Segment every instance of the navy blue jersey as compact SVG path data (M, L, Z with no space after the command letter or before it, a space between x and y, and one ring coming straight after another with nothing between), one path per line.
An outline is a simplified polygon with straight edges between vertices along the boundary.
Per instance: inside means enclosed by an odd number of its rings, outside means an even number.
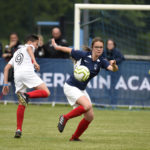
M80 66L81 65L85 66L89 69L90 73L90 77L84 82L79 81L75 79L74 75L72 74L68 80L66 81L69 85L74 86L80 89L80 90L84 90L86 87L89 81L90 80L99 73L101 67L102 68L107 69L108 65L109 67L109 62L102 56L101 56L95 61L92 60L92 52L89 52L77 50L72 49L71 54L72 58L74 58Z

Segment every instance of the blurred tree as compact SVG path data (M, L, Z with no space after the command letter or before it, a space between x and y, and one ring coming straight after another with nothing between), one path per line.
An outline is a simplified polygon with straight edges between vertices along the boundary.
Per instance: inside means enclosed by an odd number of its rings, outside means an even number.
M55 21L59 20L59 17L62 16L66 16L71 14L71 21L74 12L73 7L73 1L65 0L62 1L58 0L50 0L52 1L46 0L43 1L39 0L12 0L7 0L7 3L5 0L1 0L0 3L0 38L7 38L10 33L14 31L17 32L20 36L22 39L24 36L25 35L34 32L35 32L36 26L36 21ZM69 11L69 12L67 11L68 9ZM71 12L70 10L71 7Z
M14 31L18 33L21 40L24 39L24 36L30 33L36 33L36 22L39 21L59 21L60 17L63 16L65 20L64 25L67 30L65 30L66 34L66 38L69 40L69 44L72 45L73 41L74 15L74 4L77 3L83 3L83 0L42 0L9 0L0 0L0 42L3 38L8 40L8 36L11 32L15 32ZM119 14L118 20L123 23L129 22L130 24L142 27L144 31L149 26L149 22L145 20L150 19L150 14L148 11L147 13L139 12L134 11L130 13L123 11ZM89 0L89 3L93 3L122 4L149 4L150 2L150 1L144 0L93 0ZM141 34L142 35L137 35L137 39L138 38L145 40L145 36L150 35L150 33L148 32L144 32L139 34ZM112 15L113 17L113 12Z

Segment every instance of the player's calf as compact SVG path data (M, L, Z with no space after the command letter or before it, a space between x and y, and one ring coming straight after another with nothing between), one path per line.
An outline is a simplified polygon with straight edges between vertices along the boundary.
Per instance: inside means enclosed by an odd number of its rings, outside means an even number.
M36 90L26 93L29 97L30 98L47 98L50 94L49 89L48 91L46 90L45 90L40 89Z

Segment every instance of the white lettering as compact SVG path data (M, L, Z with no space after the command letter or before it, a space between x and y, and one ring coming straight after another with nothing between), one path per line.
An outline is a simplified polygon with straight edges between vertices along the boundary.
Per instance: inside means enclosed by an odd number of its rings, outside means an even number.
M97 87L97 76L93 78L93 88L96 89Z
M54 87L58 87L56 86L60 85L60 87L63 87L64 81L65 79L64 74L60 73L54 73Z
M88 88L92 88L92 85L90 80L87 85Z
M126 90L128 90L128 87L131 90L135 91L138 90L143 91L141 90L146 90L150 91L150 84L149 80L145 77L142 81L141 85L139 87L138 85L140 84L140 80L141 80L139 76L130 76L127 81L127 83L126 83L124 78L122 77L124 76L120 76L120 77L115 87L115 90L121 89ZM59 87L57 86L63 87L64 83L70 76L70 74L56 73L52 73L46 72L48 73L42 73L44 74L37 73L39 77L43 77L43 81L45 82L48 87ZM90 89L98 89L96 88L103 89L105 86L108 89L110 89L111 85L111 76L109 75L108 74L105 78L101 76L97 76L93 78L94 79L90 81L87 86ZM0 76L0 85L4 84L3 83L4 75L1 71ZM112 88L114 88L113 86Z
M123 77L121 75L119 79L119 80L116 85L115 88L117 91L120 87L121 88L125 90L127 90L127 86L125 82Z
M137 86L135 86L132 84L134 80L137 80L138 82L139 78L138 76L131 76L128 80L128 85L129 89L134 90L132 91L138 90L139 87Z
M68 80L70 76L71 75L67 73L66 76L66 80Z
M51 73L43 73L43 81L46 83L47 87L52 87L54 85L50 82L52 81L51 78L53 74Z
M150 84L147 78L144 78L144 79L139 89L139 90L148 89L146 90L150 91Z

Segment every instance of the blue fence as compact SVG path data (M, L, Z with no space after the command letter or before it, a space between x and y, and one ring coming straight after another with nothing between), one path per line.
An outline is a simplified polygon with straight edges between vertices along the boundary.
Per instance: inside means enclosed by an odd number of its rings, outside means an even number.
M97 104L120 105L131 105L146 106L150 106L150 71L150 62L146 61L124 61L119 67L119 71L114 73L109 71L101 70L98 76L93 79L88 85L87 90L90 96L93 103ZM41 69L39 75L44 81L47 85L51 92L51 96L46 99L34 99L30 101L35 102L52 102L54 101L58 103L68 102L63 92L63 85L65 81L69 76L72 72L73 68L72 60L56 59L39 59L38 61L40 65ZM10 92L8 96L4 96L2 100L18 101L14 93L14 88L13 84L10 88ZM5 64L4 60L0 58L0 90L2 89L3 79L3 71Z

